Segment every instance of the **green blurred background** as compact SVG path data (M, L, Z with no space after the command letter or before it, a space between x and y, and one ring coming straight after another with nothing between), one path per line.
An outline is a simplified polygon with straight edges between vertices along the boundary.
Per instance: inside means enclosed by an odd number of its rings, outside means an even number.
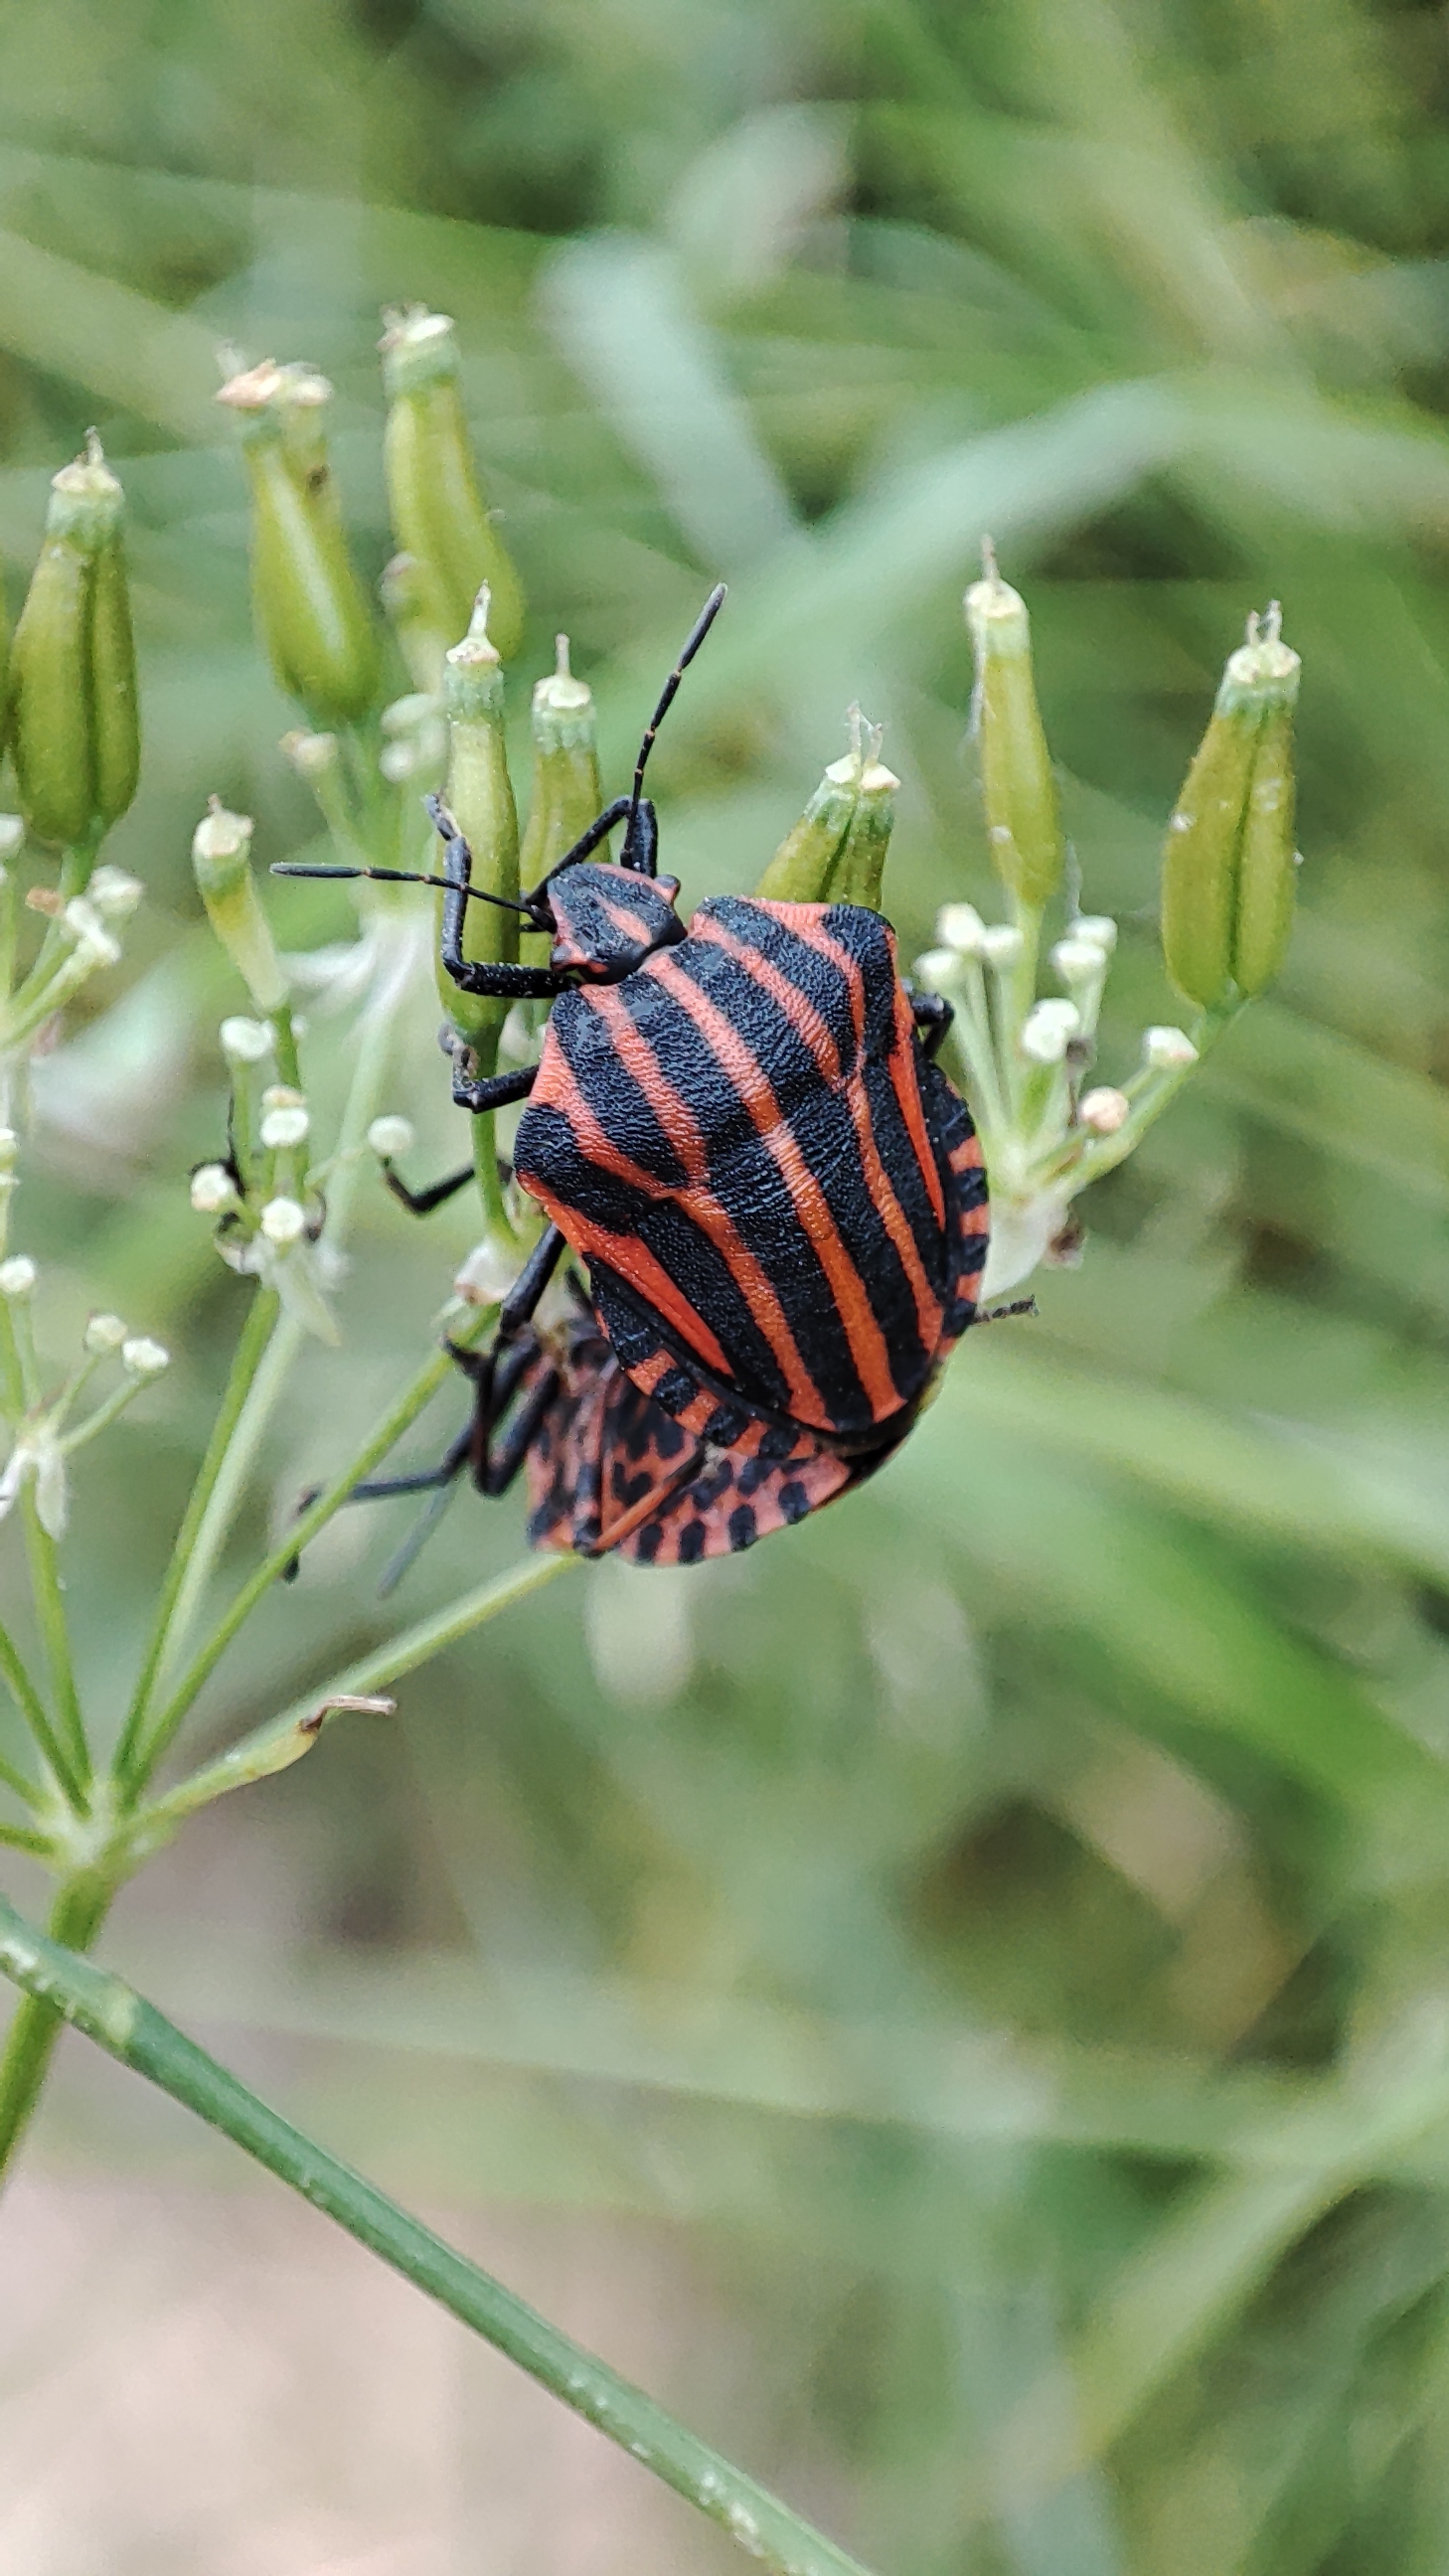
M102 1302L175 1342L179 1364L87 1467L72 1544L73 1600L96 1698L140 1627L209 1417L238 1307L183 1184L222 1132L215 1020L242 999L198 924L184 854L208 791L257 814L264 860L316 828L274 744L290 721L249 641L242 480L213 396L215 343L318 363L334 378L338 471L368 573L383 563L377 307L416 296L457 315L479 445L534 607L518 705L564 624L599 695L614 782L666 653L719 573L734 596L660 746L658 792L686 898L752 881L863 699L904 782L887 895L911 955L944 898L991 899L961 757L970 668L958 603L986 527L1028 600L1085 903L1124 922L1098 1078L1128 1070L1143 1021L1175 1018L1152 928L1160 828L1247 610L1278 594L1302 659L1302 915L1289 968L1126 1168L1090 1196L1085 1266L1039 1280L1039 1320L967 1342L938 1406L878 1484L741 1561L684 1573L583 1569L404 1687L400 1717L337 1728L303 1768L200 1821L121 1903L106 1954L333 2144L415 2199L892 2576L1429 2576L1449 2563L1449 1013L1449 263L1449 57L1439 8L1336 0L682 0L259 0L250 8L10 0L0 115L0 543L13 607L38 543L47 475L95 420L128 488L148 719L142 797L110 849L154 890L104 1009L37 1074L38 1158L17 1233L49 1265L48 1336ZM550 2410L443 2329L422 2358L411 2293L363 2312L360 2270L165 2106L73 2045L39 2129L0 2270L1 2533L16 2569L439 2576L454 2569L724 2569L726 2545L626 2468L597 2491L593 2436L564 2458ZM343 1299L346 1351L308 1355L269 1472L272 1509L332 1465L424 1350L467 1214L413 1230L378 1190ZM391 1624L375 1590L397 1509L339 1523L212 1686L206 1724L219 1739ZM402 1596L411 1615L519 1554L520 1509L459 1501ZM425 996L394 1089L440 1165L456 1145ZM345 933L330 889L287 887L276 912L292 945ZM317 1024L317 1087L339 1080L346 1039ZM420 1454L454 1425L454 1396L414 1436Z

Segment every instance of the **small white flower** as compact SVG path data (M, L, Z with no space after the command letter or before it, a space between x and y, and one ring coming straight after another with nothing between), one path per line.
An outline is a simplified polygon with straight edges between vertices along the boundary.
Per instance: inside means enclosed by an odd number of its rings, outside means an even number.
M1198 1050L1184 1031L1174 1026L1153 1026L1144 1033L1143 1054L1146 1064L1153 1070L1179 1070L1189 1067L1198 1060Z
M383 1115L374 1120L368 1130L367 1143L372 1152L381 1159L387 1160L397 1158L410 1152L414 1143L414 1130L410 1121L401 1115Z
M190 1184L190 1202L194 1211L204 1214L218 1214L238 1204L238 1195L232 1174L220 1163L202 1165L192 1174Z
M926 952L915 961L915 972L921 983L929 990L939 990L942 984L952 983L959 974L961 961L960 954L956 949L938 948Z
M1019 1039L1020 1051L1032 1062L1048 1066L1062 1062L1071 1041L1081 1030L1080 1014L1073 1003L1062 1000L1045 999L1035 1004L1022 1026Z
M379 771L388 784L399 785L404 784L418 773L424 762L418 746L407 740L386 743L379 756Z
M390 736L414 733L433 725L441 729L441 714L442 702L438 696L424 692L412 692L392 702L382 710L380 722L383 733Z
M87 888L87 899L103 922L123 922L133 914L143 897L144 889L140 880L117 867L107 864L95 869Z
M22 817L3 813L0 817L0 865L6 864L19 855L24 846L26 835L26 827Z
M38 1276L36 1263L28 1256L16 1255L0 1263L0 1295L8 1299L28 1298L34 1290Z
M284 1149L297 1146L305 1141L310 1127L309 1113L303 1105L273 1107L266 1111L261 1120L259 1132L262 1145L270 1150Z
M92 1355L99 1356L111 1353L121 1348L128 1337L128 1329L123 1320L113 1313L102 1312L90 1315L83 1336L85 1350Z
M272 1031L266 1023L238 1015L223 1020L219 1033L222 1052L231 1063L248 1065L259 1063L270 1053L273 1042Z
M335 735L294 730L282 738L281 748L298 775L311 782L325 775L339 765L339 747Z
M948 904L939 911L936 924L937 936L944 947L969 956L981 956L985 925L975 907L966 903Z
M1079 1123L1093 1133L1104 1136L1119 1132L1130 1114L1130 1101L1121 1090L1104 1086L1088 1092L1081 1100L1078 1111Z
M120 945L106 929L99 913L86 898L76 897L66 904L61 917L63 926L75 940L78 956L93 967L110 966L118 962L122 953Z
M260 1225L262 1233L271 1244L280 1248L295 1244L305 1232L306 1220L305 1211L297 1201L288 1197L276 1197L267 1203L261 1212Z
M121 1348L122 1363L128 1374L143 1379L159 1376L170 1364L170 1353L165 1347L149 1337L138 1336L126 1339Z
M980 946L982 955L991 967L1001 970L1015 964L1023 953L1024 939L1022 932L1009 924L996 924L983 929Z
M1110 916L1079 916L1070 924L1068 936L1075 941L1084 941L1096 946L1109 956L1115 949L1118 935L1117 924Z

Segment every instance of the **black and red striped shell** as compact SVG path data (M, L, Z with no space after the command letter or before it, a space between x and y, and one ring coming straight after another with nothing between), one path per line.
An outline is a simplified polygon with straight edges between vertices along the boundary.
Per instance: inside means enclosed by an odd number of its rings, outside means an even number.
M979 1147L965 1105L921 1052L889 925L866 908L720 897L702 904L679 943L655 950L620 981L562 994L548 1024L537 1081L514 1142L514 1170L587 1263L596 1318L630 1380L658 1409L719 1452L762 1423L790 1448L864 1458L884 1454L908 1430L941 1363L974 1315L989 1223Z

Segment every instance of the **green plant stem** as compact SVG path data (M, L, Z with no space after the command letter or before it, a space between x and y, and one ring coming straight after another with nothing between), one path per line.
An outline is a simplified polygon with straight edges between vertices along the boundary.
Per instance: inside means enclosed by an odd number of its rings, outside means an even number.
M242 1586L205 1645L199 1650L169 1699L135 1745L127 1770L127 1787L133 1796L153 1771L213 1669L250 1614L285 1569L344 1503L355 1485L372 1472L451 1373L455 1364L446 1349L440 1349L425 1365L338 1477L295 1522ZM455 1338L464 1343L485 1328L496 1310L483 1308Z
M36 1829L0 1822L0 1844L48 1860L54 1859L56 1847L52 1837Z
M67 1768L85 1803L92 1776L91 1756L77 1690L62 1591L56 1542L42 1524L32 1479L26 1483L21 1502L33 1599L46 1655L57 1718L57 1732L65 1751Z
M7 1629L0 1623L0 1672L41 1754L70 1805L79 1813L84 1809L84 1796L81 1783L73 1777L63 1748L59 1742L38 1691ZM34 1803L34 1791L26 1791L30 1803Z
M270 1776L302 1756L320 1732L317 1716L330 1703L371 1695L446 1649L499 1612L530 1595L579 1559L562 1554L536 1554L494 1581L481 1586L326 1680L144 1810L140 1829L167 1833L187 1814L231 1790Z
M21 1803L38 1812L40 1802L37 1785L17 1768L0 1756L0 1786L5 1786Z
M37 1989L27 1990L12 2020L0 2069L0 2184L38 2099L66 2013L63 2005ZM114 1893L114 1881L103 1873L84 1869L62 1882L54 1898L49 1925L49 1938L70 1954L87 1949L96 1936ZM0 1898L0 1928L8 1928L9 1909Z
M119 1777L127 1774L166 1652L177 1627L177 1613L193 1567L214 1494L226 1464L234 1432L276 1323L280 1304L275 1292L258 1286L254 1292L245 1323L235 1351L226 1390L179 1529L113 1765Z
M34 1930L0 1898L0 1970L21 1986L49 2026L63 2019L215 2128L515 2363L723 2529L776 2576L864 2576L853 2560L647 2397L268 2106L121 1981L71 1954L54 1924L49 1938Z

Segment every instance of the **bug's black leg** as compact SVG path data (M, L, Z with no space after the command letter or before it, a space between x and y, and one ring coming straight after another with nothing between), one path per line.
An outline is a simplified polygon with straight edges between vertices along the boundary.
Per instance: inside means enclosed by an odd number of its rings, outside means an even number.
M453 1196L475 1177L472 1162L421 1191L413 1191L401 1178L391 1161L384 1160L381 1166L383 1180L391 1193L411 1215L426 1216Z
M533 1387L494 1448L486 1437L481 1447L475 1442L473 1473L477 1488L489 1498L500 1498L513 1483L535 1441L539 1427L556 1396L559 1384L558 1371L550 1367ZM494 1390L492 1429L503 1416L507 1400L502 1394L502 1370Z
M496 1339L506 1342L513 1340L533 1315L552 1275L567 1247L565 1236L557 1226L550 1224L539 1238L519 1275L501 1304Z
M910 997L912 1011L924 1055L929 1061L935 1058L953 1022L955 1014L953 1006L943 996L913 992Z
M444 899L440 949L441 960L451 979L465 992L502 998L552 998L568 987L571 978L550 968L535 968L508 963L468 960L463 953L464 924L470 891L471 853L468 844L441 803L435 798L429 800L429 809L444 840L444 875L449 889Z
M533 1064L512 1073L479 1078L469 1073L467 1067L472 1060L465 1045L461 1041L446 1046L453 1059L452 1094L454 1104L476 1114L482 1114L528 1097L537 1079L538 1065Z

